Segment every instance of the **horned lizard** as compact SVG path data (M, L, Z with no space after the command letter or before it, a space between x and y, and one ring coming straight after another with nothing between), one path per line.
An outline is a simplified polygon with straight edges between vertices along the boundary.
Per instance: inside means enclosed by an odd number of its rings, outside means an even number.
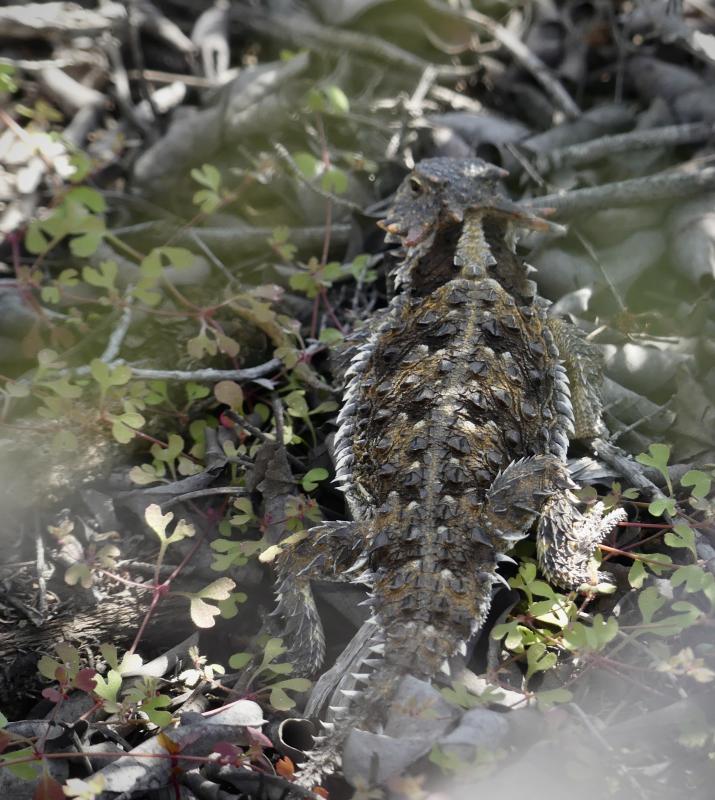
M393 273L396 292L389 305L358 338L349 368L335 446L337 480L344 489L354 521L322 524L279 557L278 612L285 618L293 658L307 671L318 669L325 649L322 630L309 587L310 578L363 581L369 585L375 633L370 656L356 677L365 683L364 691L350 691L298 777L301 785L312 786L339 764L341 748L352 726L376 732L400 677L435 678L447 658L466 651L466 644L484 622L506 553L536 525L538 561L546 579L567 590L594 587L598 579L591 560L597 545L624 515L621 510L605 515L598 503L587 515L579 511L566 463L569 437L591 437L601 432L600 407L595 389L598 367L591 347L572 330L546 317L547 302L538 297L527 266L515 253L515 231L549 225L501 196L496 185L505 172L480 160L438 158L421 161L400 186L386 219L380 223L402 258Z

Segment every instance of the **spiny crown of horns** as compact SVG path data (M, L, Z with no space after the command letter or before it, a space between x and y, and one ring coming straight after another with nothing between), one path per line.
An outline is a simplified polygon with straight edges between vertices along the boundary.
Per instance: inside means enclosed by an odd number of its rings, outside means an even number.
M441 220L448 224L462 222L466 209L491 205L498 194L496 186L499 179L505 177L507 173L499 167L479 159L432 158L420 161L404 180L396 192L395 198L386 218L378 223L388 234L388 240L394 241L402 237L407 237L409 246L412 232L421 240L430 228Z

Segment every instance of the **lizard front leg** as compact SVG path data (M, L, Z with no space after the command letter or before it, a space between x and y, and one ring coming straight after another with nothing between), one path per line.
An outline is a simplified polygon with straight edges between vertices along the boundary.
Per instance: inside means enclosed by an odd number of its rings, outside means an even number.
M325 652L325 638L310 584L311 580L320 580L332 582L345 581L357 581L360 577L355 573L361 568L359 524L352 522L326 522L309 530L302 540L279 544L280 551L275 559L278 576L276 588L277 604L273 614L282 618L284 622L282 634L289 648L287 657L294 665L294 674L303 675L314 674L322 664Z

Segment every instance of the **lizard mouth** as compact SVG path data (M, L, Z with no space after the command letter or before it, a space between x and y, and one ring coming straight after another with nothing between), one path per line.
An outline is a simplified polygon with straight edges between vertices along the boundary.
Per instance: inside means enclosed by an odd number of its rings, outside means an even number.
M391 242L400 241L408 247L413 247L424 241L430 234L433 228L433 224L414 225L408 228L399 222L388 218L377 222L377 226L386 232L386 241Z

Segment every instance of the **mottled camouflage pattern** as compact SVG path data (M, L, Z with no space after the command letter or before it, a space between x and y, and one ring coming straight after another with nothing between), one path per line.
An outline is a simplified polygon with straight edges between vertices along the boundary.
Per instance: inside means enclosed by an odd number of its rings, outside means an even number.
M337 480L343 485L354 522L322 526L297 548L282 555L279 609L286 617L297 615L301 642L292 652L307 670L317 668L323 652L322 635L308 587L310 577L333 575L352 563L348 576L369 584L376 631L372 657L360 676L367 686L360 694L349 693L343 706L332 710L334 721L301 774L301 783L311 785L338 763L342 743L352 726L377 730L398 679L407 673L429 680L447 666L444 660L466 649L466 642L484 621L504 554L536 524L539 564L549 580L569 590L595 583L591 557L598 543L621 516L621 511L602 519L600 507L586 517L578 511L565 461L569 436L574 434L574 418L565 366L569 354L558 351L544 308L523 262L514 254L514 228L546 225L497 194L498 169L478 160L431 159L420 163L402 184L382 228L403 246L403 259L394 272L400 291L353 354L335 445ZM589 432L597 415L590 407L580 428ZM560 341L569 341L560 328Z

